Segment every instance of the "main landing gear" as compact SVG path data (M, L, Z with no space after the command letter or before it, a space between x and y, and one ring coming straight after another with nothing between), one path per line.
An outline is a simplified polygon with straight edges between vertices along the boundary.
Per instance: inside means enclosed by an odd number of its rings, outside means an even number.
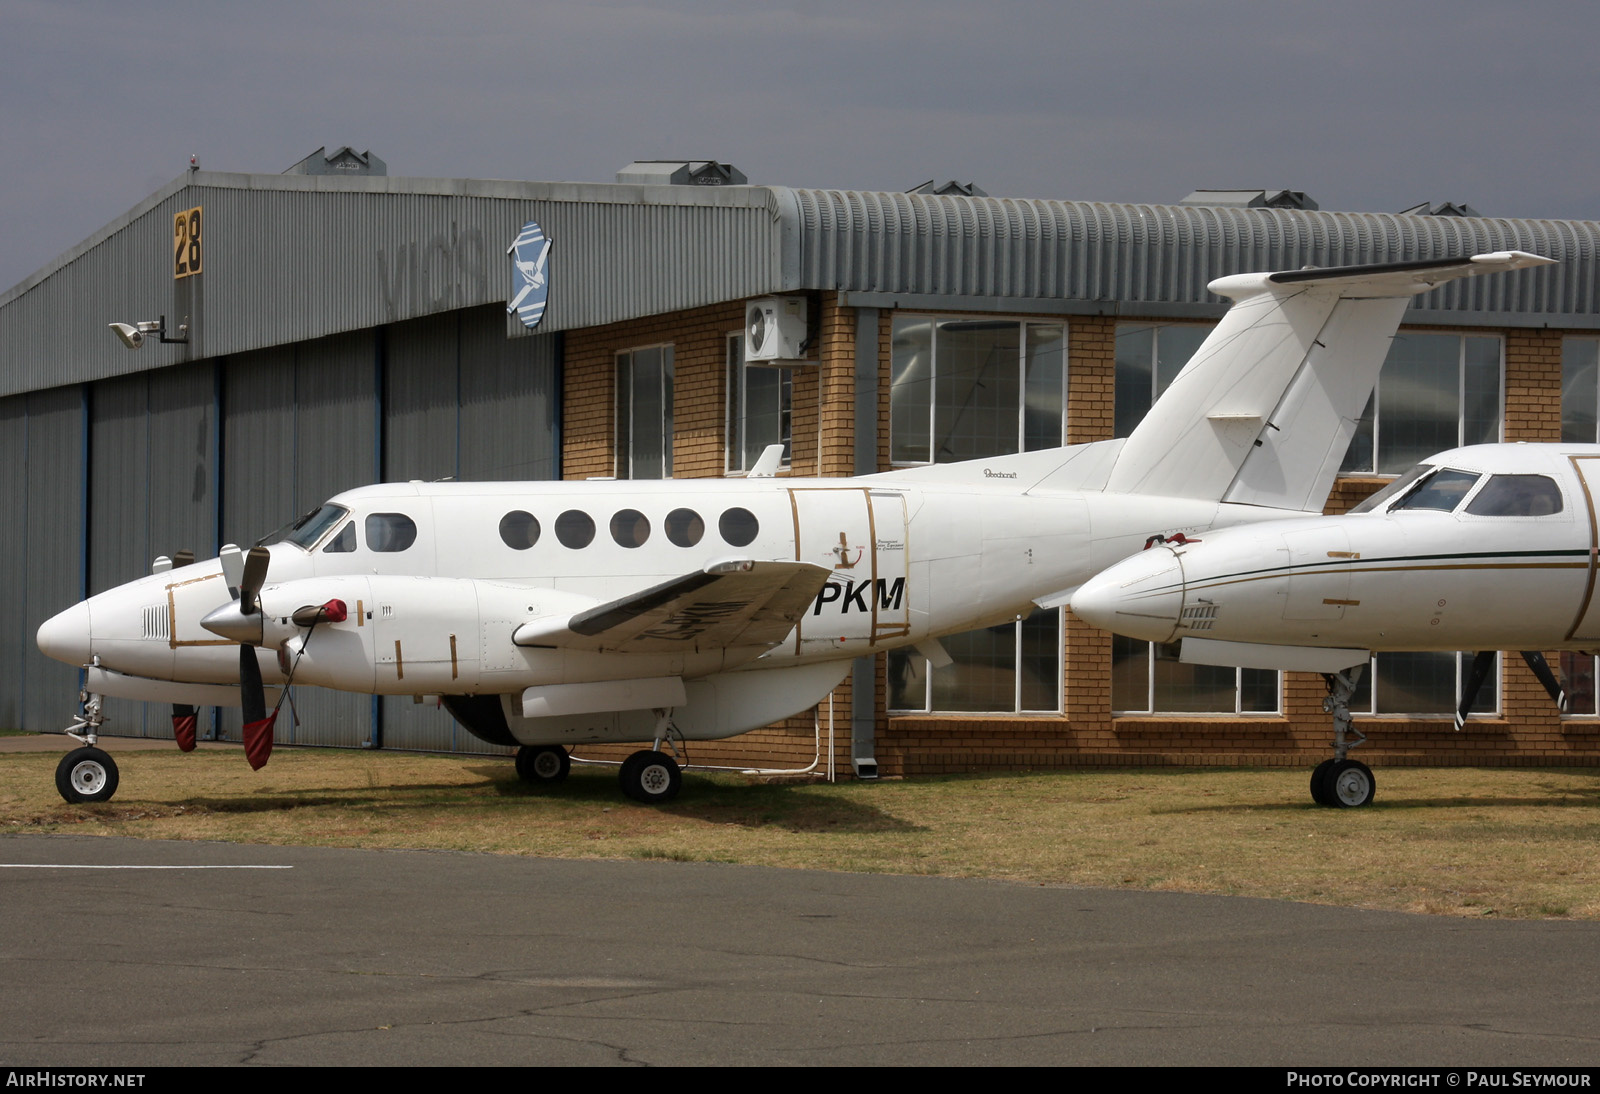
M1348 751L1365 742L1366 736L1352 725L1348 704L1358 685L1364 666L1357 666L1338 673L1324 675L1329 694L1323 701L1323 709L1333 716L1335 735L1333 743L1335 757L1319 764L1312 773L1310 787L1313 800L1319 805L1338 808L1357 808L1369 804L1375 795L1375 779L1368 765L1348 758Z
M522 780L531 784L546 786L557 784L565 780L570 772L570 756L562 746L524 746L518 749L515 760L516 772Z
M680 765L672 756L660 751L663 740L675 752L679 751L673 738L682 741L681 736L672 721L672 708L657 708L655 712L657 719L653 748L635 752L624 761L619 773L620 786L625 795L644 804L662 804L675 798L681 790L682 781Z
M111 756L96 747L98 729L104 720L101 696L84 691L80 698L80 712L74 723L65 732L84 744L63 757L56 770L56 787L63 799L70 804L109 801L116 792L119 782L118 768Z
M625 795L644 804L662 804L675 798L682 789L681 767L673 756L660 750L664 741L674 752L679 751L673 739L682 740L671 721L671 710L657 711L656 737L651 748L634 752L621 765L619 776L620 787ZM552 786L566 779L570 770L570 756L566 749L557 745L521 746L515 756L515 770L522 781L539 786Z

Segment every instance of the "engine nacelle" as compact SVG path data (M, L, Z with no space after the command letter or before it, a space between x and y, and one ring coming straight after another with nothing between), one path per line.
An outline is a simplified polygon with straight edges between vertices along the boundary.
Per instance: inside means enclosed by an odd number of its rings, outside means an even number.
M390 694L474 693L485 690L502 691L527 685L546 675L549 667L537 664L543 651L523 651L512 644L511 634L519 624L548 615L567 616L594 604L594 599L547 589L533 589L483 580L389 575L354 575L307 579L265 586L260 593L263 645L280 650L280 665L293 669L295 682L351 691ZM337 600L345 606L346 617L340 622L320 622L309 629L294 622L296 613L306 620L306 608Z

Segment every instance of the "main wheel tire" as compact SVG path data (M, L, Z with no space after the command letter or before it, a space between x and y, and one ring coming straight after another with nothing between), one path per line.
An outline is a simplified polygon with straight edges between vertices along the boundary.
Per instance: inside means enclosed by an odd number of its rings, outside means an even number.
M516 754L515 765L518 776L525 782L541 785L560 783L568 776L570 769L570 757L566 750L559 746L522 746Z
M1336 761L1330 758L1323 761L1316 766L1311 774L1310 783L1311 796L1316 804L1327 807L1331 807L1335 804L1332 800L1328 785L1328 776Z
M631 755L623 764L619 776L622 791L628 797L646 804L660 804L672 800L680 791L682 782L680 768L672 757L659 751L642 750Z
M1339 808L1358 808L1368 805L1375 797L1375 780L1370 768L1361 762L1347 759L1336 763L1329 773L1326 780L1327 793L1332 805Z
M118 788L119 774L116 764L106 752L92 747L81 747L70 752L61 759L56 771L56 786L63 799L69 803L98 802L110 801Z

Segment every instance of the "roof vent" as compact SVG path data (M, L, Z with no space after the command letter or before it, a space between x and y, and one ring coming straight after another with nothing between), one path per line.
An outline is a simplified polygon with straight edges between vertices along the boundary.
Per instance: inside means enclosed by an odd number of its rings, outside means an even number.
M732 165L713 161L654 160L632 162L616 173L617 183L657 185L696 185L703 186L748 185L747 176Z
M1401 210L1400 214L1436 216L1467 217L1482 217L1481 213L1465 202L1438 201L1440 202L1426 202Z
M357 152L350 146L344 146L328 154L324 145L282 173L286 174L387 176L387 164L369 151Z
M1182 199L1181 204L1225 207L1318 210L1320 205L1308 194L1300 191L1251 189L1237 190L1215 190L1201 189L1194 192Z
M980 197L988 196L987 192L971 181L964 183L952 179L944 181L929 180L904 192L912 194L944 195Z

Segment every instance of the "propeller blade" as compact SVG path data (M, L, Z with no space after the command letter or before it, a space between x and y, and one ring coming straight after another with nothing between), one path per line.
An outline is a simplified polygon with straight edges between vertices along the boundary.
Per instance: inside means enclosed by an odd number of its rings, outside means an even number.
M230 590L237 590L243 577L244 565L243 553L237 545L229 544L223 546L219 552L219 559L225 579Z
M1566 693L1541 651L1520 651L1524 660L1544 687L1547 693L1556 704L1560 712L1564 714L1568 712L1568 703Z
M1460 703L1455 716L1455 728L1458 732L1463 728L1466 718L1477 698L1478 694L1494 663L1496 651L1489 650L1476 653L1464 685Z
M191 549L185 549L177 552L172 556L172 560L173 568L179 568L191 565L195 560L195 552Z
M239 589L240 610L247 614L255 612L258 608L258 595L265 582L270 561L270 553L266 547L252 547L245 558Z
M249 645L240 645L240 663L241 703L243 720L247 723L263 720L266 716L265 695L261 673L256 654L256 647Z

